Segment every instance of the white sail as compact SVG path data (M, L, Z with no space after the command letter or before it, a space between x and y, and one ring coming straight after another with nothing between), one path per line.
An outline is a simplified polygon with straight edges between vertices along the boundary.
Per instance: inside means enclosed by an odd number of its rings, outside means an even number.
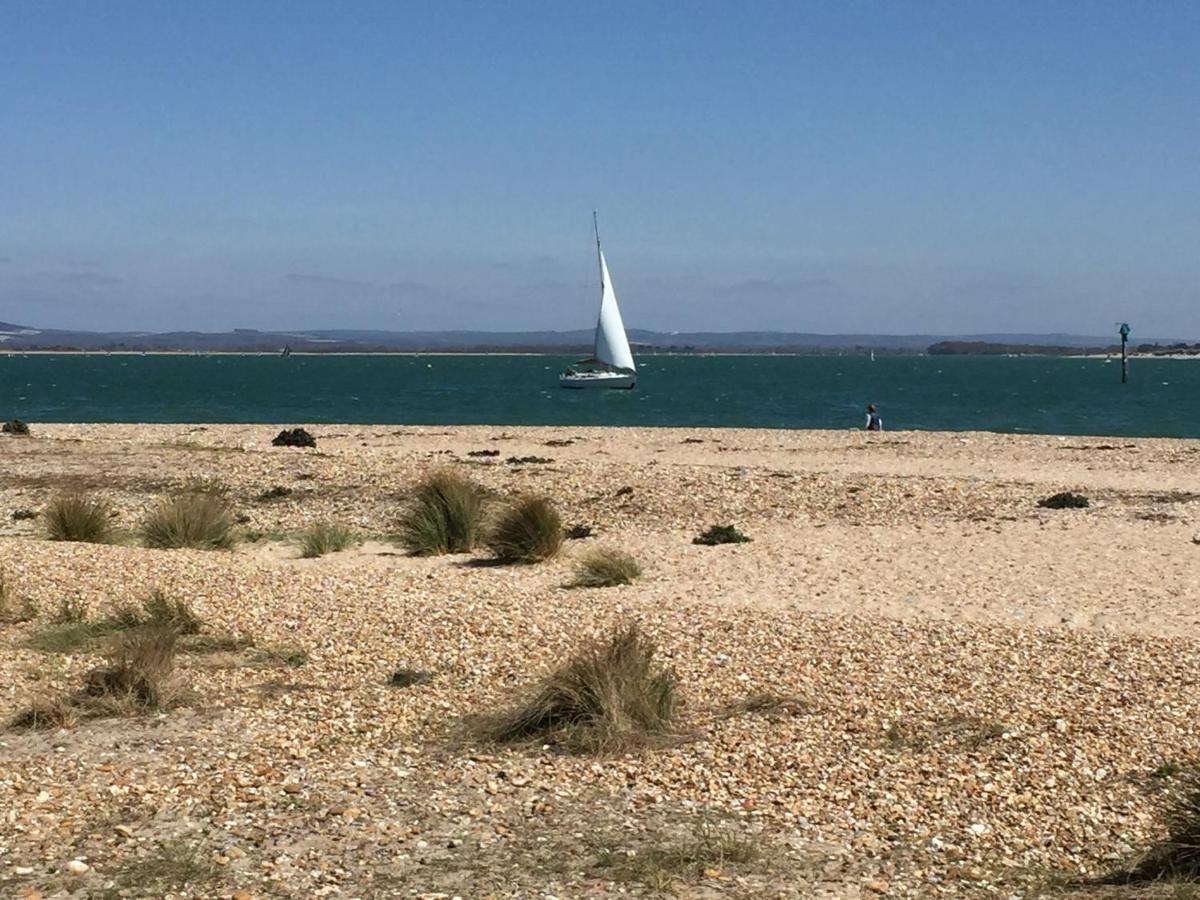
M602 249L599 254L602 285L602 292L599 318L596 330L594 354L595 359L613 368L631 371L635 370L634 362Z

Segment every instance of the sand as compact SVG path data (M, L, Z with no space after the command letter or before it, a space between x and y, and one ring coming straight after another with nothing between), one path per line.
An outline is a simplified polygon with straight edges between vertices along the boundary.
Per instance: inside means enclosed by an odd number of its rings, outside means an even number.
M259 650L181 658L180 674L194 694L188 705L148 719L98 720L56 732L0 733L0 894L57 896L432 896L493 897L654 895L669 885L679 896L1029 896L1048 883L1111 872L1160 835L1159 809L1200 749L1196 599L1200 589L1200 442L959 434L676 429L312 426L316 451L269 446L280 426L33 425L33 437L0 440L0 560L11 592L41 609L33 621L0 626L0 718L7 720L37 695L74 686L98 657L39 653L22 645L71 596L95 616L158 589L189 603L211 631L251 638ZM495 709L590 637L637 619L680 674L689 739L674 746L599 760L536 747L466 746L451 738L462 716ZM411 558L387 539L410 485L424 473L449 464L498 491L551 495L568 521L595 529L544 566L477 566L473 557ZM117 525L131 531L158 497L197 480L226 489L249 538L229 553L46 542L37 519L10 520L67 488L100 491L115 504ZM761 848L756 862L698 865L652 876L627 864L700 833L730 835ZM598 544L629 550L646 571L634 586L565 590L580 554ZM293 534L317 520L347 523L368 538L360 548L313 560L299 559ZM798 699L782 711L727 716L728 705L762 690ZM690 539L712 523L734 523L754 540L737 546L697 547ZM1088 495L1087 510L1041 510L1036 500L1065 489ZM431 684L396 690L387 679L402 664L434 672ZM280 662L302 651L303 666Z

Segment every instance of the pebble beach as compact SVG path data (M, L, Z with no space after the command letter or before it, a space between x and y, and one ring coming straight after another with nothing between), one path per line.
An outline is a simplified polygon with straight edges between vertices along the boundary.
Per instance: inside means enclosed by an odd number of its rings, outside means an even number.
M8 593L35 612L0 626L0 721L9 721L41 694L73 688L100 657L35 650L29 641L67 600L94 618L158 592L183 602L233 649L178 657L185 703L151 716L90 720L62 730L0 731L0 896L27 897L784 897L1067 896L1132 861L1162 834L1161 814L1174 782L1200 760L1200 441L950 433L646 428L309 426L315 449L271 446L280 425L34 425L31 435L0 438L0 566ZM606 756L576 755L548 745L500 746L464 740L456 726L469 716L502 709L586 642L635 621L678 675L683 736L668 745ZM494 566L483 553L414 558L392 540L398 515L417 479L449 466L500 495L540 494L590 533L541 565ZM238 515L239 544L231 551L147 550L133 535L159 498L197 484L223 492ZM121 540L106 545L46 541L37 513L62 491L94 491L110 501ZM581 554L597 546L628 551L644 570L631 586L568 589ZM635 864L700 835L755 848L752 858L646 869ZM318 521L345 524L363 539L353 550L302 559L294 536ZM750 542L702 547L691 540L711 524L735 524ZM1090 499L1085 509L1042 509L1038 500L1068 489ZM397 688L389 679L401 667L430 673L429 683Z

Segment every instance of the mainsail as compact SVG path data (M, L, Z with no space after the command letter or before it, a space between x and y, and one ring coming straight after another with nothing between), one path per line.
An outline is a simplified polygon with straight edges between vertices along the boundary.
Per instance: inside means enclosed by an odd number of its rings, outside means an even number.
M597 361L616 369L635 371L635 366L603 252L598 248L602 290L600 312L595 337L594 357Z

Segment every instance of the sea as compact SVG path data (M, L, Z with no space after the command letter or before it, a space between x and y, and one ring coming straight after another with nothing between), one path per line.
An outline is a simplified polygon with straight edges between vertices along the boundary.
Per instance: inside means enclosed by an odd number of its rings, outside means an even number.
M639 381L634 391L575 391L558 388L557 374L573 360L564 356L536 355L174 355L28 354L0 355L0 417L36 422L153 423L286 423L679 426L839 429L862 427L866 404L877 404L886 429L964 430L1079 435L1200 437L1200 360L1149 358L1131 359L1128 383L1121 384L1121 363L1100 358L947 356L890 356L696 355L646 355L639 358Z

